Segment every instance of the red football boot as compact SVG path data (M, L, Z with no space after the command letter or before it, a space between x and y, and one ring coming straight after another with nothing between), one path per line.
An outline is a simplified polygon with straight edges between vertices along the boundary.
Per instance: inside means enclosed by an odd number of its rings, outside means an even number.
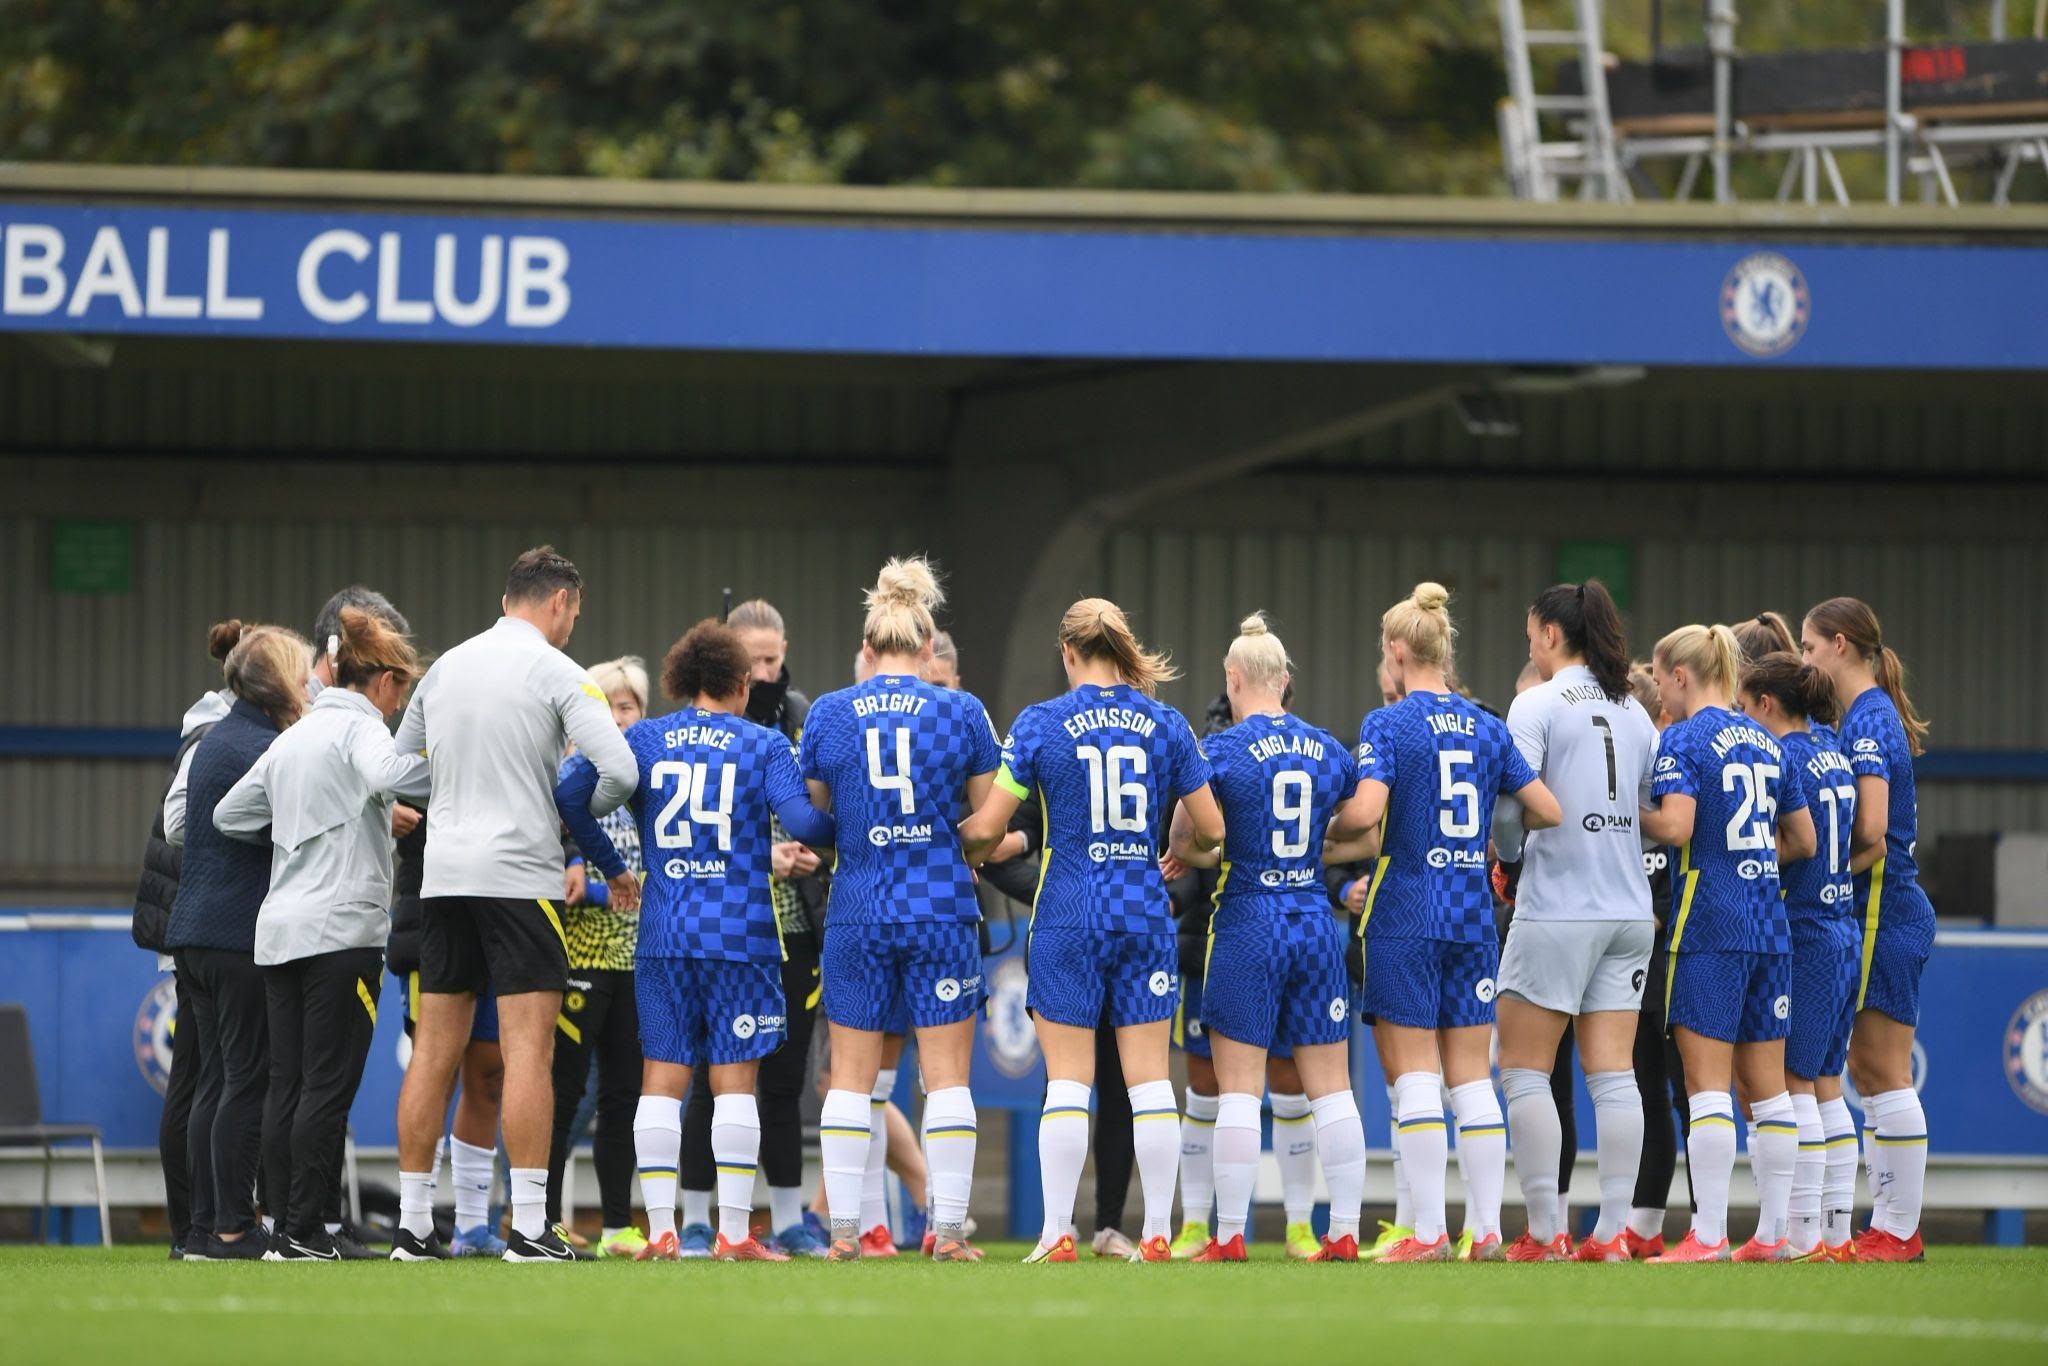
M1228 1242L1220 1243L1212 1237L1202 1250L1188 1260L1195 1262L1246 1262L1248 1258L1242 1234L1234 1235Z
M1360 1259L1357 1239L1351 1235L1346 1235L1338 1239L1322 1238L1320 1249L1305 1260L1312 1262L1345 1262L1356 1263Z
M1901 1239L1882 1229L1871 1229L1855 1244L1855 1260L1862 1262L1924 1262L1924 1248L1920 1232L1916 1229L1909 1239Z
M1663 1255L1665 1249L1665 1242L1661 1232L1649 1238L1645 1238L1631 1230L1625 1228L1622 1234L1622 1241L1631 1258L1638 1260L1646 1260Z
M1454 1259L1453 1241L1446 1232L1433 1243L1424 1243L1413 1237L1401 1239L1379 1259L1382 1263L1393 1262L1447 1262Z
M1652 1264L1670 1264L1690 1262L1725 1262L1731 1260L1729 1241L1725 1238L1712 1245L1702 1243L1690 1229L1676 1247L1667 1252L1648 1259Z
M1572 1260L1573 1251L1568 1235L1560 1233L1548 1243L1538 1242L1526 1229L1506 1250L1506 1260L1513 1262L1559 1262Z
M901 1255L886 1224L878 1224L861 1235L860 1240L863 1257L893 1258Z
M788 1255L765 1245L752 1236L737 1244L729 1242L721 1232L716 1238L712 1254L712 1260L727 1262L786 1262L790 1260Z

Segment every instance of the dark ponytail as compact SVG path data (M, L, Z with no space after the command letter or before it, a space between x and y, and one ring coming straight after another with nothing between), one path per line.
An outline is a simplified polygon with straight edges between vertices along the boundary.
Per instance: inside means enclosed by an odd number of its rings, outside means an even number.
M240 619L231 619L216 624L209 629L208 646L210 657L223 663L243 635L244 625Z
M1629 656L1619 612L1604 585L1595 578L1578 585L1558 584L1541 593L1529 610L1541 624L1558 626L1571 653L1582 657L1608 699L1619 703L1631 695Z
M1758 697L1771 696L1788 716L1806 719L1824 725L1834 725L1841 715L1838 694L1831 678L1821 669L1801 662L1797 655L1782 651L1774 651L1751 660L1743 666L1739 685L1742 692Z

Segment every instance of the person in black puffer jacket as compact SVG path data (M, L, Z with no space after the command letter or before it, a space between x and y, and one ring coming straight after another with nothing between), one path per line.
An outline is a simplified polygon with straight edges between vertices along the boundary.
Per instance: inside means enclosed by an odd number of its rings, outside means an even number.
M195 1030L177 1030L177 1021L191 1019L190 995L183 980L175 978L175 965L164 944L181 872L182 849L165 838L164 803L173 788L182 792L188 781L191 756L213 726L227 715L236 699L226 687L199 697L182 719L173 775L154 812L134 901L131 934L138 947L157 953L159 971L174 971L175 1003L172 1019L172 1055L159 1130L159 1149L166 1190L166 1213L174 1260L183 1257L191 1232L190 1163L186 1140L197 1076L194 1058ZM209 652L215 661L224 661L241 635L240 620L218 623L209 631Z
M193 753L182 810L167 803L164 834L183 849L179 886L164 939L189 994L197 1076L188 1135L192 1230L184 1259L255 1259L268 1249L252 1205L267 1081L267 992L254 958L256 917L269 888L270 847L231 840L212 825L213 808L306 707L310 646L297 634L279 627L246 627L224 661L224 677L238 700Z

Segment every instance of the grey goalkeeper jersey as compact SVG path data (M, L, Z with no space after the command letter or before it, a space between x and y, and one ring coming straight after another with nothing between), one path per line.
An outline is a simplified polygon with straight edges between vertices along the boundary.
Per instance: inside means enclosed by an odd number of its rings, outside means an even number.
M520 618L503 617L489 630L443 653L420 682L396 734L399 752L428 755L431 779L422 897L459 896L557 900L563 895L563 857L553 789L561 756L570 741L589 757L601 776L590 806L600 816L619 807L638 783L634 758L614 721L605 695L578 664L550 645L538 629Z
M1514 743L1561 805L1563 816L1560 826L1527 834L1515 907L1515 918L1555 920L1649 920L1652 910L1640 843L1639 811L1647 801L1658 736L1654 724L1633 697L1609 700L1588 668L1575 664L1516 697L1506 720Z

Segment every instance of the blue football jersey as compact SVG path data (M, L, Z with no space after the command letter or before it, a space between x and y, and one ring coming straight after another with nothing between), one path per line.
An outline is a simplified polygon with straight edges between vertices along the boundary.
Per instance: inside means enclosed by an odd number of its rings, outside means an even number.
M810 802L786 737L740 716L691 708L637 723L625 732L639 772L639 784L629 803L639 831L645 870L637 950L641 958L703 958L760 962L780 962L783 953L770 891L773 810Z
M1107 687L1085 684L1061 696L1029 707L1019 716L1005 744L998 783L1022 800L1035 788L1040 794L1046 829L1040 885L1034 904L1034 926L1061 926L1100 932L1155 932L1171 926L1171 907L1158 866L1159 851L1174 803L1210 782L1211 770L1186 719L1175 709L1126 685Z
M838 826L837 863L829 896L828 915L838 925L977 920L980 914L972 877L959 845L957 826L965 814L968 779L995 771L1001 759L998 741L982 703L969 693L938 687L907 675L878 675L862 683L817 699L805 723L801 744L801 773L828 786Z
M1840 727L1840 746L1855 775L1883 779L1889 784L1883 872L1887 886L1917 881L1917 793L1910 739L1894 704L1882 688L1872 687L1855 698L1847 708Z
M1822 725L1807 731L1792 731L1781 738L1791 779L1799 784L1815 825L1818 845L1816 855L1781 868L1781 887L1789 918L1854 920L1854 888L1849 862L1857 794L1853 771L1838 746L1833 731Z
M1254 715L1200 743L1212 769L1215 794L1224 814L1226 834L1215 897L1216 924L1227 924L1246 914L1264 912L1328 914L1328 898L1322 882L1322 847L1326 829L1335 809L1357 789L1357 764L1349 748L1331 736L1291 715Z
M1383 827L1381 856L1361 924L1361 934L1481 943L1496 939L1487 850L1495 799L1538 780L1500 719L1456 694L1417 693L1368 714L1360 726L1356 778L1383 782L1390 790Z
M1697 803L1692 838L1681 848L1675 890L1679 905L1672 932L1673 951L1705 950L1790 953L1789 923L1781 894L1775 830L1781 814L1806 807L1806 796L1797 780L1787 777L1784 747L1762 727L1732 711L1711 706L1668 728L1661 737L1652 788L1654 802L1672 793L1692 797Z

